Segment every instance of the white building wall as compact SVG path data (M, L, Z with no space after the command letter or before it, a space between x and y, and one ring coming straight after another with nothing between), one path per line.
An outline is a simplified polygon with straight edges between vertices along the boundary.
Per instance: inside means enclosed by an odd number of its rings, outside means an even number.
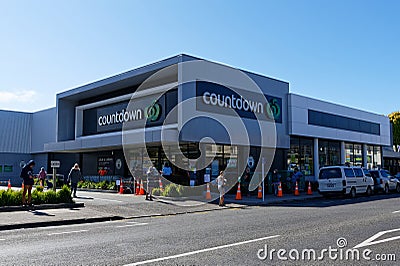
M289 116L288 120L289 124L289 134L293 135L310 137L324 139L329 139L348 142L353 142L386 146L391 145L390 140L390 122L388 117L360 110L307 97L294 94L289 94L288 102ZM308 124L308 109L322 112L375 123L380 124L380 135L376 135L339 129L317 126Z

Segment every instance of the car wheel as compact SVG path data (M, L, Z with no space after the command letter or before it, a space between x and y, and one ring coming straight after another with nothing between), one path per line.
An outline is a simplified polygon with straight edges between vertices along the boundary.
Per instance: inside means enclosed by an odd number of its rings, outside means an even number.
M396 192L399 193L400 193L400 184L398 184L396 188Z
M350 192L350 194L351 198L355 198L356 196L356 189L354 188L352 188Z
M384 193L387 194L389 193L389 186L387 185L385 185Z
M373 193L373 192L370 186L369 187L368 185L367 190L366 192L367 196L371 196Z

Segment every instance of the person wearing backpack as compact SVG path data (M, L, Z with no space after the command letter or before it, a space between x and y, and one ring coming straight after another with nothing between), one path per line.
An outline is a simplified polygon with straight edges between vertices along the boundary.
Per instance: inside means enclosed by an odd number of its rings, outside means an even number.
M32 201L31 203L32 198L31 194L33 183L34 185L34 180L33 167L35 166L35 162L31 159L22 169L20 175L20 176L23 180L23 186L24 184L22 198L22 203L23 207L24 207L28 206L26 205L33 206ZM28 201L26 201L26 195L28 192Z

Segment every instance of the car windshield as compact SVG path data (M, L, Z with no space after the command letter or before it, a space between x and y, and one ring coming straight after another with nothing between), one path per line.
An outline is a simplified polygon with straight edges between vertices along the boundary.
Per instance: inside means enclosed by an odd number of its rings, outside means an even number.
M379 178L379 174L378 171L370 171L371 176L374 178Z
M382 176L387 178L390 177L390 173L388 171L382 170L380 172Z
M329 168L327 169L321 169L319 175L319 179L323 179L338 178L342 178L341 172L340 168Z
M363 171L365 175L366 176L371 177L371 175L369 171L370 170L363 169Z

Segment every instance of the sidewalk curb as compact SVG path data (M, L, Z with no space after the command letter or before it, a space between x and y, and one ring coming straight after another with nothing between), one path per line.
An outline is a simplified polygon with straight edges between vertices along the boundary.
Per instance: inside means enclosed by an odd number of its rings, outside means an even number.
M59 204L47 204L35 205L33 210L53 209L68 208L80 208L85 207L84 204L85 203L63 203ZM30 208L25 208L21 206L8 206L4 207L0 207L0 213L5 212L24 211L28 211L29 209Z
M92 223L100 222L113 221L126 219L124 217L116 216L107 216L107 217L85 218L66 220L53 221L39 222L26 223L22 224L0 225L0 232L3 231L13 230L18 229L29 229L41 227L57 226L77 224Z

